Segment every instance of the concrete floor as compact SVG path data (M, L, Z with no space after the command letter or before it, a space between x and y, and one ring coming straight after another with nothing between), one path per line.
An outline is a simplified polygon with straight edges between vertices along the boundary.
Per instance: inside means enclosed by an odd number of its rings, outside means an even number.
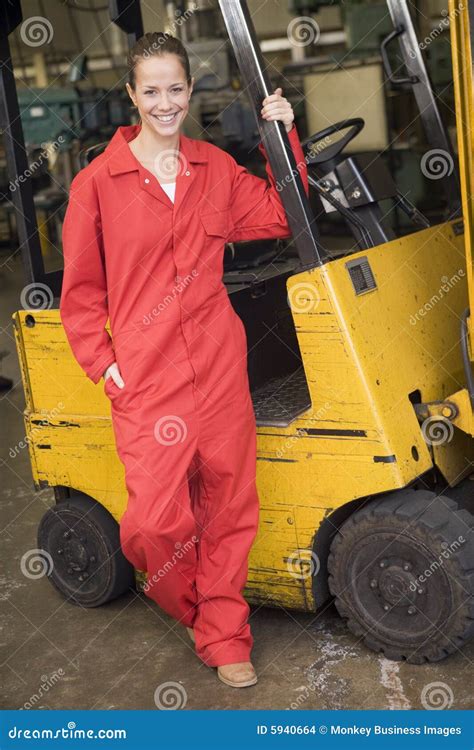
M214 669L206 667L196 658L184 628L179 626L144 595L131 593L99 609L84 609L65 602L45 577L33 580L24 577L19 566L23 554L36 546L36 531L41 516L53 502L53 491L34 492L27 448L11 459L9 449L25 437L22 414L24 400L11 324L11 313L19 307L19 296L23 283L20 264L16 259L0 270L2 291L0 315L1 335L0 349L12 352L3 362L2 374L14 379L14 389L0 395L0 466L1 544L3 571L0 577L1 708L90 709L155 709L169 681L179 706L188 709L422 709L421 696L424 687L437 681L445 684L443 691L453 695L452 709L472 708L470 694L474 641L441 663L425 666L391 662L370 651L346 629L332 604L316 616L262 607L252 608L251 621L255 643L252 657L260 678L256 686L239 691L219 683Z

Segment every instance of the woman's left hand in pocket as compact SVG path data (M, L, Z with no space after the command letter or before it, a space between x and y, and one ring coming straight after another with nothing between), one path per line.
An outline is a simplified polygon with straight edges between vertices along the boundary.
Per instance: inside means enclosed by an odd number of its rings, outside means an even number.
M116 385L121 389L123 388L125 384L122 377L117 362L113 362L105 371L103 376L105 381L110 377Z

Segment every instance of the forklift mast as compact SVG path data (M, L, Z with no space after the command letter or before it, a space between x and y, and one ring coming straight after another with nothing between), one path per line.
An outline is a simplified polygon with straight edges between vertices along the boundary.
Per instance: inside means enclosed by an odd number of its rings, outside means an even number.
M470 311L474 310L473 249L472 245L474 237L474 124L473 65L474 35L474 1L468 0L449 0L449 12L455 100L457 135L462 203L469 305ZM471 343L470 360L474 362L474 357L472 344L474 333L473 316L468 317L468 338Z
M387 78L394 85L411 87L419 110L419 114L430 149L437 151L440 157L448 166L447 172L441 181L447 199L450 220L460 215L461 203L458 172L451 142L442 120L434 91L429 77L408 5L407 0L387 0L388 9L395 29L384 39L381 45L382 60ZM394 40L398 41L407 75L399 76L392 71L388 54L388 47Z
M265 147L276 183L282 186L280 194L301 264L301 270L321 265L326 258L320 242L314 217L302 183L283 123L262 120L259 116L262 100L272 92L270 83L246 0L219 0L219 4L247 94Z

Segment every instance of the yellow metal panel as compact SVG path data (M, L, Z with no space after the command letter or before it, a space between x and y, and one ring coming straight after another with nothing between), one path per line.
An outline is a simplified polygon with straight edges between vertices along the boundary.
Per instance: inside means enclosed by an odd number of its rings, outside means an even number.
M469 322L470 341L474 341L474 287L473 270L474 208L474 104L473 81L473 65L470 24L474 23L474 19L470 18L469 9L470 2L463 0L449 0L449 12L456 118L457 138L464 224L465 228L465 251L467 260L469 295L471 315Z
M304 586L303 582L290 575L291 563L298 546L296 534L294 514L291 510L281 509L266 498L261 498L259 530L254 547L258 554L252 553L249 560L249 568L248 581L244 591L245 595L251 602L274 606L279 605L305 609L304 598Z
M110 416L110 403L102 388L102 380L97 386L85 376L83 371L73 356L57 309L46 310L20 310L13 315L14 328L20 330L22 354L27 385L31 400L29 408L37 412L57 414L95 416Z
M469 435L474 435L474 424L472 408L468 391L467 389L462 389L454 394L450 395L449 400L457 406L458 410L458 416L453 419L454 424Z
M127 495L125 487L124 468L117 455L110 419L69 415L60 419L49 418L42 413L28 413L25 420L27 437L36 462L35 481L38 485L64 486L76 489L101 502L119 522L125 508Z
M443 442L438 445L435 440L433 447L434 462L451 486L455 486L465 477L472 473L473 451L473 441L471 435L464 432L457 428L453 428L452 432L447 434L446 442Z

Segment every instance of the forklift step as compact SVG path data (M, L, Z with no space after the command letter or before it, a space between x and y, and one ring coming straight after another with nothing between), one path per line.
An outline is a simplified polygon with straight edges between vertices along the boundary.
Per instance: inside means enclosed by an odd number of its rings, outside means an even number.
M311 401L303 366L293 373L271 379L252 393L252 397L257 426L287 427L300 415L311 408Z

